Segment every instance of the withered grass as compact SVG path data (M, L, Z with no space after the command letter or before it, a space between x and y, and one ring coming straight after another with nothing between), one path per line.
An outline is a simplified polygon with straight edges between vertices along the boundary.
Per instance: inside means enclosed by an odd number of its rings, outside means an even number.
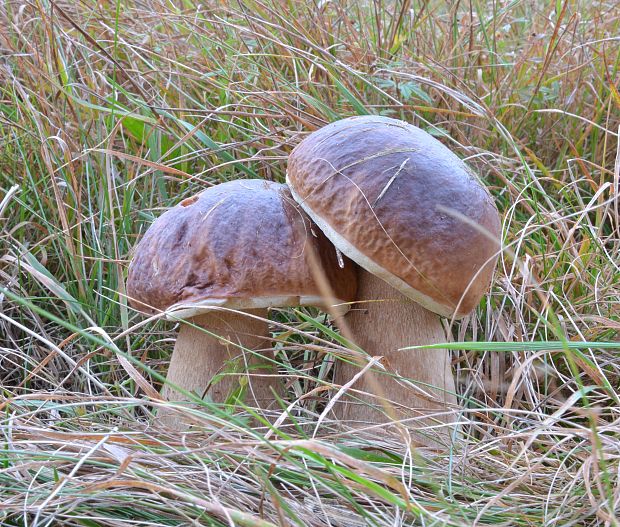
M221 2L6 0L0 10L0 526L77 525L310 525L314 526L403 525L618 526L620 511L620 343L620 147L620 13L615 2L368 1L300 2L277 0ZM433 454L373 428L351 434L323 412L338 388L331 383L332 361L352 354L325 314L305 309L272 312L280 368L288 370L289 394L276 426L250 427L252 407L230 412L206 403L191 413L196 427L187 435L162 429L150 418L161 402L157 398L176 333L175 323L136 314L126 303L124 281L132 248L153 219L168 207L210 185L242 176L284 181L287 155L303 135L339 117L374 112L404 119L429 130L466 159L492 191L502 215L504 247L492 289L472 316L452 325L454 362L463 409L454 416L463 423L464 440L444 455Z

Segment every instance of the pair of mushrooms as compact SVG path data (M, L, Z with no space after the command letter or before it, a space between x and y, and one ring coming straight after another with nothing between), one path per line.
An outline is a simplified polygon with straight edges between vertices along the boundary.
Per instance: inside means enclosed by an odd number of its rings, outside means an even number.
M213 400L221 402L240 381L233 374L211 383L226 362L244 350L270 350L267 308L306 305L341 308L353 306L344 319L348 337L369 354L382 357L383 370L414 381L410 383L391 375L365 373L356 380L335 407L338 417L357 427L388 420L377 398L385 394L395 415L415 428L415 420L436 412L440 423L450 421L449 410L457 405L449 355L444 349L398 351L409 346L447 341L439 316L458 318L472 311L489 286L499 247L500 219L491 196L456 155L426 132L402 121L374 115L340 120L309 135L290 153L286 186L259 180L239 180L214 186L174 207L154 222L138 246L129 270L127 289L132 305L144 311L173 313L176 317L191 318L192 325L182 325L173 353L167 381L200 395L207 390ZM254 402L264 408L274 401L273 391L281 392L276 372L251 353L239 374L248 376L248 389ZM334 382L343 386L359 373L359 365L338 362ZM164 395L169 398L179 397L166 385ZM334 247L347 257L341 259Z

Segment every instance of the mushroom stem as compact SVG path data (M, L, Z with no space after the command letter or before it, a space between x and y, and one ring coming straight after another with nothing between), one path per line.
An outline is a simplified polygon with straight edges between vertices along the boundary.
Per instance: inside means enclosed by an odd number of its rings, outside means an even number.
M350 421L349 425L359 428L389 421L380 400L373 393L373 387L378 383L398 419L410 419L403 424L412 432L425 426L439 425L455 421L455 416L450 414L450 410L456 407L455 385L448 351L442 349L398 351L402 347L446 342L447 338L439 317L401 294L381 279L359 267L357 303L345 318L352 340L370 355L384 357L382 363L388 373L395 373L404 378L411 380L411 384L398 381L375 368L376 373L366 373L353 384L348 393L334 409L340 420ZM335 383L342 385L350 381L361 369L357 365L341 362L336 366ZM436 445L436 432L426 432L415 433L416 440L428 445ZM446 440L446 433L451 430L444 425L442 437ZM369 378L374 374L374 382Z
M168 382L218 403L223 403L233 390L239 388L242 376L248 381L245 390L245 402L250 406L266 409L271 406L278 408L273 392L282 394L282 389L277 377L277 371L269 362L245 350L258 350L271 348L271 339L267 320L268 313L266 309L247 310L243 313L228 311L215 311L192 318L190 324L182 324L175 345L162 395L169 401L182 401L187 399L175 391ZM167 425L180 429L186 426L181 417L182 413L166 408L159 411L160 420ZM259 320L244 313L255 315L266 320ZM219 374L223 374L219 379L215 377ZM209 333L201 329L205 328Z

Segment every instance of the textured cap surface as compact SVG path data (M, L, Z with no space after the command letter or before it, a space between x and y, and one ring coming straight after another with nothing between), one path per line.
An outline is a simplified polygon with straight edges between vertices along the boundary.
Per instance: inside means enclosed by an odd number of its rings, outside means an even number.
M300 305L322 305L322 292L312 271L313 262L317 260L338 302L353 301L356 285L354 264L345 258L344 268L339 267L335 249L292 198L286 186L261 180L237 180L212 187L170 209L153 223L137 246L128 274L127 291L131 305L143 311L152 313L172 309L179 316L189 317L197 312L196 306L221 306L239 309Z
M445 316L462 316L473 309L489 286L500 245L500 218L492 197L458 157L440 142L419 128L399 120L376 116L363 116L337 121L309 135L294 149L289 158L287 180L294 198L341 251L368 271L381 277L404 294L431 310Z

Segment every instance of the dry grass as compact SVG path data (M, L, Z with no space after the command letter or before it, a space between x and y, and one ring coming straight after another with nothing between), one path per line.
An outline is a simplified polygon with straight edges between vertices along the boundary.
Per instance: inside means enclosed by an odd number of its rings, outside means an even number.
M620 507L619 460L620 290L620 92L620 15L614 2L440 2L436 1L300 2L281 0L218 2L5 0L0 6L0 355L0 525L519 525L619 525ZM443 456L433 456L394 437L349 433L327 418L317 427L317 417L330 390L330 350L338 354L338 337L322 314L307 310L272 313L283 365L290 370L291 402L280 429L250 428L246 411L233 415L208 403L194 413L197 430L184 436L148 425L176 331L172 324L139 316L126 306L124 280L132 246L160 211L205 186L241 176L283 180L287 155L304 134L329 121L357 113L378 113L403 118L436 134L476 168L495 196L504 221L504 251L493 288L474 315L451 327L466 441Z

